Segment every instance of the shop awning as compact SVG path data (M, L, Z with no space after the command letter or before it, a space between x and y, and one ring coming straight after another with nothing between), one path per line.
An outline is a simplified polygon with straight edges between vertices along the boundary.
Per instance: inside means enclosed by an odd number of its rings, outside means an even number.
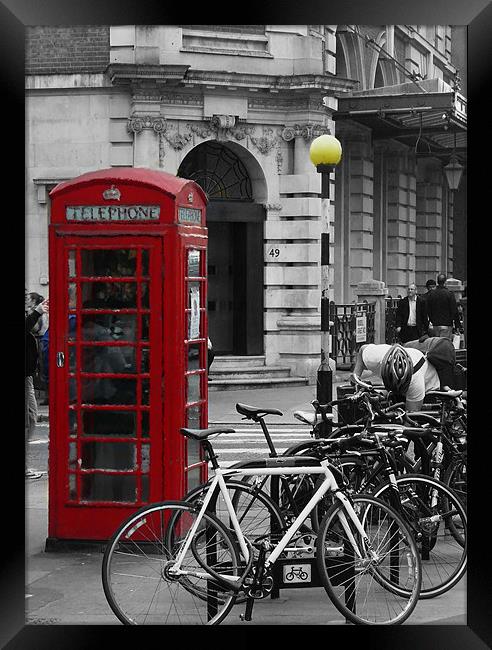
M393 139L415 148L418 155L425 155L449 157L453 149L461 160L466 160L467 142L467 99L439 79L417 84L410 83L364 91L354 92L338 96L338 109L333 115L335 122L350 120L371 128L373 141L388 139Z

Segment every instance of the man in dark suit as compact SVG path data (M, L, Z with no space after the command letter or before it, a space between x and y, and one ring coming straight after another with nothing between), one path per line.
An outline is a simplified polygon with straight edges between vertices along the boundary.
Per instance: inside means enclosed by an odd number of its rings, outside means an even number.
M396 315L396 331L398 336L402 343L418 339L423 335L427 333L428 325L427 313L425 300L421 297L417 295L417 290L416 285L412 283L408 286L407 293L407 297L401 299L398 305Z
M453 334L453 328L457 331L461 331L461 323L455 296L445 285L447 279L446 275L441 273L437 277L437 285L436 289L432 291L426 301L427 314L431 325L430 336L445 337L452 340Z

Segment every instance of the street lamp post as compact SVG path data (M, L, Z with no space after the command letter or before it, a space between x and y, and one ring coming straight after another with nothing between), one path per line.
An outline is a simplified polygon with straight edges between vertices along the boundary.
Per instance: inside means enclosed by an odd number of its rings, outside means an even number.
M321 361L317 374L317 394L316 398L321 405L332 401L333 376L329 363L330 347L330 321L329 298L329 270L330 258L329 251L330 237L329 233L330 221L329 191L330 185L330 174L341 159L342 149L339 140L333 136L324 134L314 139L310 148L310 160L316 166L317 172L321 174L321 190L322 208L321 233Z

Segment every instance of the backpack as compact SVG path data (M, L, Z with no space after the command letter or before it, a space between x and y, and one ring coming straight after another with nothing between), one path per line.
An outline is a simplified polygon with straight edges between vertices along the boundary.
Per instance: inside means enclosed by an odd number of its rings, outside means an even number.
M438 373L442 386L448 385L453 388L454 380L454 369L456 362L456 354L452 341L443 337L428 337L423 340L420 339L406 343L404 347L410 347L420 350L424 355L425 359L431 363Z

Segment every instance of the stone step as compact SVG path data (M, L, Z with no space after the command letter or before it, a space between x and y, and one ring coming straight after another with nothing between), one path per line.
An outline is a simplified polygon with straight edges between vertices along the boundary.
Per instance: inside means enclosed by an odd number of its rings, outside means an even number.
M265 355L251 356L243 356L221 355L219 356L215 356L211 369L212 372L223 369L232 368L236 369L237 368L258 367L265 366Z
M258 366L244 367L240 366L233 368L212 368L209 374L209 380L234 379L262 378L267 377L275 378L282 377L289 377L291 373L290 367L276 366Z
M208 385L209 392L214 391L237 390L241 390L265 388L277 388L303 386L308 385L308 379L300 377L257 377L248 379L225 379L209 380Z

